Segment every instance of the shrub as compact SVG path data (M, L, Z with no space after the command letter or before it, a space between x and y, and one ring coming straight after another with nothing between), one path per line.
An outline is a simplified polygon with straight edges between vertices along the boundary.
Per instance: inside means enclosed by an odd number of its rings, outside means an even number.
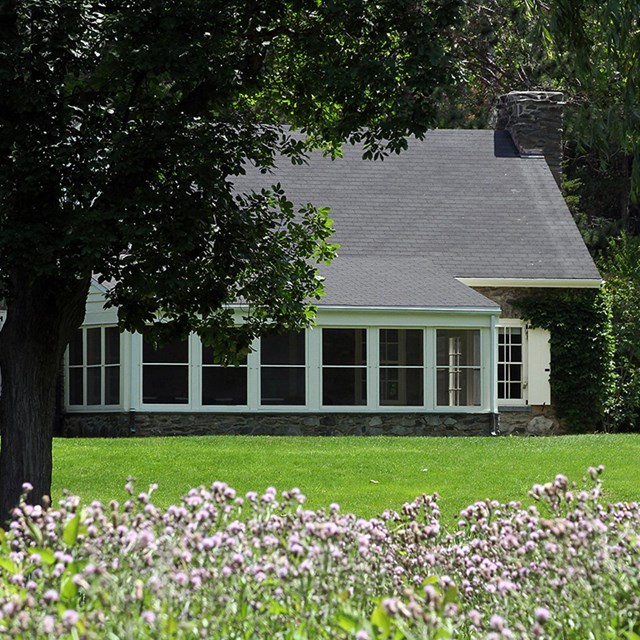
M599 470L591 469L584 488L575 487L563 476L531 490L536 504L525 509L518 503L477 502L464 510L454 531L440 526L437 496L421 496L398 513L389 511L370 521L340 512L338 505L317 512L304 509L304 498L296 488L278 495L274 488L240 497L223 482L191 490L179 504L161 510L152 503L152 488L120 505L95 502L82 508L77 497L65 496L56 510L20 504L7 531L0 534L0 631L4 637L39 638L357 638L630 638L640 631L640 507L637 503L609 505L602 503Z

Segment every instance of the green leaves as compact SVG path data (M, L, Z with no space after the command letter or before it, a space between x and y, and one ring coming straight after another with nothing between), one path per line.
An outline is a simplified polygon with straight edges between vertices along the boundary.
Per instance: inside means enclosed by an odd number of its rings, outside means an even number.
M522 297L514 304L534 326L548 329L551 334L550 342L552 363L550 380L553 404L572 432L592 431L602 426L614 396L615 376L613 365L614 348L609 299L603 292L596 290L579 290L551 291L547 290Z
M70 547L74 546L77 540L80 527L80 513L78 512L69 520L65 526L63 533L63 539L66 545L70 546Z

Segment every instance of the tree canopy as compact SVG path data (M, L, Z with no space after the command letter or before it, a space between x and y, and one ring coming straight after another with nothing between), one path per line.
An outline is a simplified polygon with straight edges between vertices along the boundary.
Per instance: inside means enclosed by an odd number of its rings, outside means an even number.
M266 307L270 320L294 323L321 287L307 259L326 260L332 255L326 211L311 206L298 213L279 190L242 194L232 191L233 177L244 173L248 164L266 172L281 153L300 163L309 147L320 146L334 152L343 140L364 139L369 153L400 149L407 133L422 134L434 119L433 90L452 79L448 27L455 18L455 6L446 2L279 1L271 2L201 0L196 2L40 0L5 3L1 24L0 165L0 296L11 300L30 278L57 277L69 282L96 272L115 284L108 297L118 308L123 326L136 330L154 320L160 310L174 332L215 328L216 335L231 322L225 304L241 298L251 306L250 322L245 325L246 339L264 319ZM305 130L308 144L291 138L281 123Z
M245 193L234 189L234 178L248 171L268 172L281 157L300 164L314 147L335 155L343 142L363 141L366 157L375 158L403 149L408 134L422 135L434 123L439 89L454 79L452 27L458 16L458 5L447 0L109 0L1 0L0 7L0 291L9 309L0 338L1 397L0 514L16 503L23 480L34 484L34 500L49 492L51 467L51 430L57 370L71 334L81 324L91 275L108 284L108 303L117 306L121 329L150 330L157 340L168 340L195 331L220 352L235 355L247 349L252 337L269 326L295 328L311 321L311 301L323 292L313 263L332 259L329 212L314 202L296 210L279 186ZM244 323L236 327L229 304L241 300L246 305ZM290 136L290 127L303 132L302 138Z

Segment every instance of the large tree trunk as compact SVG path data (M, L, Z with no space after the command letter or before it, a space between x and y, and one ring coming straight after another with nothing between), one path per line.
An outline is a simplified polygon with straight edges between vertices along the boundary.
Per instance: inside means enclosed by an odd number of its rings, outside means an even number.
M0 334L0 373L2 386L0 396L0 524L6 523L12 508L18 503L24 483L28 482L34 487L28 501L41 504L44 496L49 496L51 488L53 428L56 404L56 380L64 351L74 330L80 326L84 317L89 280L66 282L58 278L40 278L31 282L19 272L12 278L15 295L8 303L7 318Z

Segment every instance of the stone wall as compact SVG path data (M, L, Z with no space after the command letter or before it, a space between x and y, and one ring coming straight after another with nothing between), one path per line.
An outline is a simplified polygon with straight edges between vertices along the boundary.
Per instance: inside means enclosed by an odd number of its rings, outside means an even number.
M523 407L510 407L500 408L499 419L499 430L502 435L550 435L564 432L562 422L558 419L552 406L534 405ZM497 303L501 309L501 318L518 319L522 316L517 309L517 301L523 297L544 296L548 289L544 288L518 287L474 287L475 290Z
M522 316L515 306L518 300L524 297L528 297L540 295L543 296L548 289L535 287L473 287L473 289L497 303L501 309L501 317L509 319L518 319Z
M555 435L563 432L562 424L558 419L553 408L554 407L538 405L523 407L509 407L500 409L498 427L500 435L506 436L510 435L539 436Z
M219 414L207 413L132 413L119 413L66 414L64 435L95 437L200 435L257 435L324 436L355 435L370 436L380 435L399 436L487 436L492 435L494 421L491 414L432 414L410 413L397 414L385 413L278 414L246 413Z

